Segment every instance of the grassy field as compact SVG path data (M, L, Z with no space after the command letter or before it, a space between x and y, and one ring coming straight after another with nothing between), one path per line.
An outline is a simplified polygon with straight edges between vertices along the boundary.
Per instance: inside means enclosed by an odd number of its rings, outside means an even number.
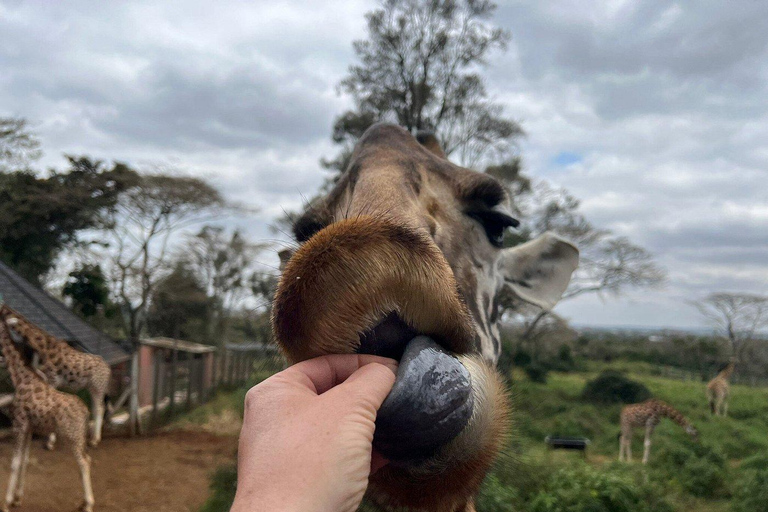
M532 512L573 512L666 511L740 512L768 510L768 389L733 386L729 418L711 417L707 406L704 383L675 381L656 376L653 366L618 361L612 364L588 363L585 371L573 373L551 373L545 384L533 383L516 371L513 377L511 400L514 410L514 433L504 454L485 482L477 506L479 512L527 511ZM668 420L661 423L654 434L650 465L644 467L637 461L642 455L642 433L638 431L633 444L634 464L617 463L620 405L595 405L580 398L586 382L604 369L617 369L647 386L654 396L670 403L686 415L700 431L700 440L696 444L677 426ZM212 498L202 510L206 512L226 511L233 488L234 471L222 467L213 479ZM586 457L574 452L550 451L543 441L547 435L588 437L591 441ZM212 404L208 413L201 411L187 421L207 423L206 414L227 415L226 410L242 399L242 391L220 397ZM375 510L368 505L363 510Z

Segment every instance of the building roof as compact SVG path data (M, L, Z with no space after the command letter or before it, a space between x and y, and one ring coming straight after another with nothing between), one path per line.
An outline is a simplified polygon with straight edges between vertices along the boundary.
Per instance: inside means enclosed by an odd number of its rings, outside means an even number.
M279 352L279 349L273 344L268 344L260 342L252 342L248 343L226 343L224 347L227 350L237 352Z
M110 365L126 361L129 357L128 353L115 341L77 316L60 301L56 299L43 290L33 285L19 275L4 263L0 261L0 295L3 301L30 321L50 334L66 341L79 350L101 356Z
M139 341L143 345L166 349L176 350L189 353L206 353L215 351L215 347L201 344L193 342L162 337L157 337L153 338L144 338Z

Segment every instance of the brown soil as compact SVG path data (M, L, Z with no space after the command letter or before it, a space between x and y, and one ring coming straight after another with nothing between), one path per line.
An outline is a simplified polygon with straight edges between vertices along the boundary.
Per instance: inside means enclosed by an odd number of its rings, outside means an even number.
M89 451L93 461L92 472L96 512L179 512L196 511L209 496L209 477L219 465L235 460L236 436L219 436L206 432L172 431L141 438L108 437L96 448ZM76 510L83 498L81 482L76 462L68 450L58 448L53 452L44 451L42 440L35 439L32 444L26 481L24 503L17 510L21 512L63 512ZM13 439L5 439L0 444L0 499L4 499L13 449Z

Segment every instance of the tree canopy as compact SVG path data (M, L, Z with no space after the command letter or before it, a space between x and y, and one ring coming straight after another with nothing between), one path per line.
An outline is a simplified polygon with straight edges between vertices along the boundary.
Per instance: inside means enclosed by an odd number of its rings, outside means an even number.
M352 145L367 128L377 121L394 121L413 133L426 129L435 133L447 155L452 155L465 165L472 165L490 153L507 155L522 132L519 124L504 115L502 106L489 98L484 81L478 71L494 50L505 50L510 36L508 32L491 24L491 18L496 7L493 2L478 0L384 0L380 8L366 14L367 38L353 42L353 48L358 62L350 66L348 76L340 83L340 90L352 97L356 108L340 115L334 123L332 139L344 148L334 160L324 162L327 168L344 170Z
M18 271L22 276L35 283L40 283L41 278L52 268L57 257L62 250L79 242L78 232L98 226L101 213L107 208L114 206L120 194L135 185L137 174L124 164L118 163L108 166L102 162L83 157L67 156L69 166L65 171L50 170L48 177L41 177L29 170L21 170L0 174L0 258Z

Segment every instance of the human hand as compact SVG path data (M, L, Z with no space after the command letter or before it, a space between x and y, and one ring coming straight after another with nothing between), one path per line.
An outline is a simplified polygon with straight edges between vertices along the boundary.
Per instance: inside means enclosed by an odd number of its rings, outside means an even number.
M231 512L326 512L353 512L358 508L367 487L369 475L387 463L372 450L376 413L394 384L397 363L393 360L375 356L350 354L324 356L299 363L273 376L251 389L246 396L244 420L239 443L237 494Z

